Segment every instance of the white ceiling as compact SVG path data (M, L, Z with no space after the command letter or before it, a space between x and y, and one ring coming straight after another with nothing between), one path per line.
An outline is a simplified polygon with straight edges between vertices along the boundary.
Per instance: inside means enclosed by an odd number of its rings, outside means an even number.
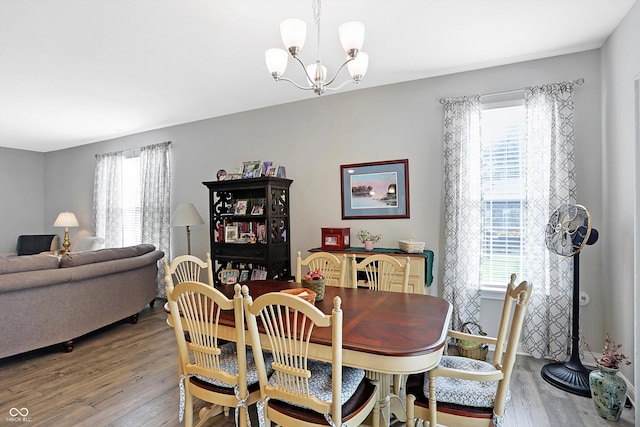
M301 56L305 63L315 62L317 51L310 0L0 0L0 146L46 152L158 128L315 97L312 92L299 90L285 82L274 83L264 64L264 50L280 46L279 23L287 17L298 17L308 22L307 42ZM600 47L636 0L327 0L322 3L322 58L331 75L344 57L337 35L339 24L356 19L366 24L364 49L370 56L369 71L360 85L347 85L342 91L381 85L586 50ZM291 61L285 75L302 81L297 65Z

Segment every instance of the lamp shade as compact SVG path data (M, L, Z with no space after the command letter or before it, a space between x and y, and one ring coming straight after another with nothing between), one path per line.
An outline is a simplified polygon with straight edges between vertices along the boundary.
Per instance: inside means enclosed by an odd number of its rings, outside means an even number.
M300 19L294 18L283 20L280 26L282 40L285 47L288 49L292 47L296 47L301 51L306 40L306 23Z
M286 51L282 49L276 48L272 48L265 51L265 59L268 70L272 74L277 72L278 76L282 75L286 69L288 60L288 55Z
M73 213L69 212L61 212L56 219L53 226L56 227L79 227L78 221L76 217Z
M362 23L353 21L342 24L339 28L339 37L344 50L348 52L353 49L361 50L364 40L365 28Z
M195 207L192 203L178 205L171 219L171 226L186 226L204 224L204 222Z
M365 75L368 68L369 56L364 52L359 52L354 60L348 63L347 67L350 74L354 79L361 79Z

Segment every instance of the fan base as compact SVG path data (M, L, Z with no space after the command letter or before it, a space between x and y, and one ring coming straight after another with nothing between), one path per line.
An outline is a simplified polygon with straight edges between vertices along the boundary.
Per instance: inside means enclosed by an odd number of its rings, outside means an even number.
M541 371L542 378L556 387L571 393L587 397L591 397L589 382L589 375L590 371L580 364L576 364L571 361L564 363L553 363L545 365Z

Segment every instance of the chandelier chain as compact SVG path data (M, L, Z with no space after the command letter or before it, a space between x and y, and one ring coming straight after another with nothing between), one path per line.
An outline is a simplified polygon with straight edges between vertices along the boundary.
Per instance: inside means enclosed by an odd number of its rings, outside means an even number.
M314 16L314 22L316 26L316 31L317 39L316 43L317 47L317 63L320 67L321 56L320 39L320 26L321 4L321 0L313 0L312 5Z

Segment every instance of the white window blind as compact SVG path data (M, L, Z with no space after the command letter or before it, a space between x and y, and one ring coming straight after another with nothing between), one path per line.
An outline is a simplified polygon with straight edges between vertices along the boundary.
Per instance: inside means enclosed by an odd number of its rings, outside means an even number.
M526 277L523 260L525 248L524 243L524 206L526 202L524 172L525 116L524 105L513 105L492 108L488 104L483 110L481 116L481 161L483 221L481 268L480 284L482 288L488 289L505 286L511 273L515 273L520 277Z
M142 243L141 220L141 182L140 159L139 154L133 156L124 158L122 166L123 184L122 196L123 224L123 246L129 246L136 245Z

